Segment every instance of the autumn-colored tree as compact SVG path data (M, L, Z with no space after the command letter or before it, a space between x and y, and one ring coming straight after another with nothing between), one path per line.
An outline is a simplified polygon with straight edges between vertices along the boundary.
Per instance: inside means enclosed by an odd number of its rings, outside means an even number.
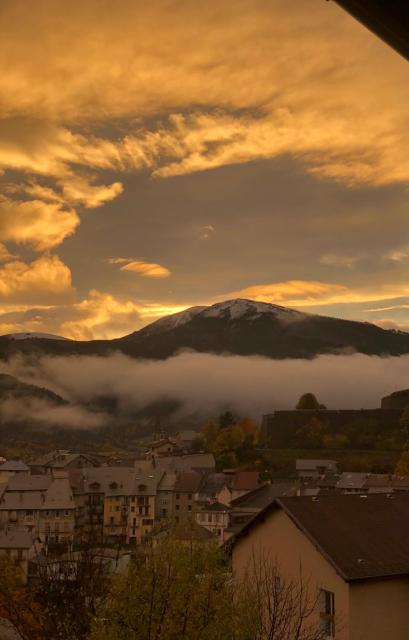
M402 429L405 433L406 439L409 439L409 405L404 408L404 409L400 418L400 425Z
M12 624L24 640L85 640L88 636L93 618L96 614L97 607L103 603L109 592L111 584L108 561L100 551L93 547L89 540L84 540L81 550L68 552L61 556L39 555L38 571L31 586L23 585L22 578L14 564L0 566L0 619L4 618Z
M406 451L403 451L396 465L395 470L395 474L401 476L409 476L409 450L404 450Z
M218 434L214 447L214 450L216 454L228 451L236 451L240 447L243 442L244 438L242 431L236 426L232 426L221 430Z
M221 551L216 546L188 541L186 545L177 544L171 537L147 551L131 569L127 575L118 577L110 598L100 610L94 622L90 640L325 640L333 629L335 621L328 619L328 626L323 625L315 613L319 595L303 577L301 572L299 579L286 579L277 571L277 566L268 560L255 562L251 569L251 574L239 579L230 574Z
M148 548L126 575L117 577L114 589L108 602L100 610L94 622L90 640L232 640L234 623L233 600L233 588L220 551L217 546L190 541L183 544L169 537L156 546Z
M47 637L46 632L47 627L45 611L36 598L36 594L24 584L22 571L6 556L0 556L0 639L2 636L2 629L9 627L14 628L22 640L43 640Z
M250 445L255 445L258 440L258 427L256 423L249 417L245 417L237 422L237 426L243 434L244 443Z
M219 430L217 426L214 421L210 421L205 424L202 430L205 447L206 451L213 452L214 444L216 440Z

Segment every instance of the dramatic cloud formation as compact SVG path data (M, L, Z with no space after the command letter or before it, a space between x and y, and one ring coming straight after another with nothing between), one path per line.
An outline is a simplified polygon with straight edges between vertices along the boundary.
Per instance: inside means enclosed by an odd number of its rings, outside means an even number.
M4 197L0 197L0 240L4 242L12 241L18 244L29 245L35 249L41 251L52 248L60 244L65 238L73 233L79 223L79 218L74 210L64 210L60 204L37 200L23 201L14 201Z
M180 415L195 413L214 416L225 407L233 408L242 415L250 415L258 419L262 414L281 408L293 408L301 394L311 390L328 408L379 408L381 397L407 385L407 374L409 366L409 356L398 358L380 358L358 354L346 356L321 356L312 361L304 360L289 360L277 361L256 357L220 356L189 353L177 356L161 362L133 360L120 354L114 354L108 357L45 357L36 362L17 358L9 363L0 365L3 371L16 376L25 381L48 387L77 405L105 396L116 399L122 415L129 415L157 402L175 400L181 404Z
M111 339L128 334L163 316L181 311L187 306L156 304L142 301L138 302L94 290L90 290L87 297L79 302L74 301L69 304L53 304L58 298L69 297L72 292L65 265L58 264L58 258L54 264L46 263L46 259L42 258L36 262L45 262L43 266L34 264L34 273L30 273L30 268L26 265L15 266L15 290L7 289L5 284L1 282L1 267L0 271L0 301L2 290L8 293L10 302L24 300L27 304L9 306L0 316L0 334L31 331L36 332L46 332L77 340ZM54 279L54 289L47 287L47 277ZM39 306L44 298L44 306ZM37 305L30 307L30 303Z
M403 284L380 285L371 287L352 288L342 285L311 281L288 281L262 285L255 285L234 293L231 297L239 297L250 298L254 300L299 307L323 305L339 303L345 303L379 301L409 295L409 285Z
M42 304L53 304L64 301L69 301L73 296L73 291L71 279L71 273L68 267L55 255L43 256L28 264L19 260L12 261L0 267L0 300L8 303L23 302L27 304L33 303Z

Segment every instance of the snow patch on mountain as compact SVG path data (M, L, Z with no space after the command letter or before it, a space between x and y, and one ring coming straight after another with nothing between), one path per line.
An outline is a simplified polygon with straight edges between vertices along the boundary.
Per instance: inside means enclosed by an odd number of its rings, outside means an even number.
M302 313L285 307L263 302L258 302L245 299L234 299L219 303L207 308L202 314L203 317L223 317L227 316L232 320L236 320L245 316L252 317L257 317L264 314L273 315L283 321L300 320L306 315Z
M17 333L8 334L1 337L6 337L13 340L23 340L35 338L39 339L60 340L69 340L68 338L51 334L46 333L34 332L23 332Z
M152 324L147 326L144 330L148 333L153 333L171 330L188 323L194 317L209 307L204 306L195 306L197 307L192 307L180 312L161 318Z

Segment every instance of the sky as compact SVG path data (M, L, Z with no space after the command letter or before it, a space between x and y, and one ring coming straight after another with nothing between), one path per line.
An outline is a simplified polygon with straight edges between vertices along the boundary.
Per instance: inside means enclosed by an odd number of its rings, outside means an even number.
M78 339L113 338L130 333L162 315L239 296L323 314L374 322L386 328L409 330L409 228L407 214L409 85L405 60L334 3L323 0L223 0L200 2L185 0L82 0L16 0L0 3L0 332L41 331Z

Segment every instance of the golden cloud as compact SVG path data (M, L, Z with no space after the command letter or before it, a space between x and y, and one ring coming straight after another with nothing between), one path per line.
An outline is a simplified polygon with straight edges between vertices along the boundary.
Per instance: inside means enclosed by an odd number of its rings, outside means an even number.
M68 267L55 255L41 257L28 264L19 260L12 261L0 267L0 298L2 302L11 303L22 301L27 304L33 303L46 304L54 303L72 298L74 292L72 286L71 273Z
M73 233L79 223L78 214L72 209L62 209L62 204L37 200L23 201L14 200L4 197L0 197L0 241L6 242L10 241L24 245L29 245L38 251L50 249L60 244L65 238Z
M193 4L187 0L157 0L152 8L125 0L117 12L109 2L102 7L96 0L74 5L66 0L56 4L41 0L44 11L17 0L4 8L3 17L9 26L0 43L0 53L4 68L0 78L0 116L9 118L1 165L52 175L63 175L71 163L98 168L138 168L149 165L157 176L175 175L289 152L303 160L311 172L350 183L386 184L407 178L406 104L409 96L404 62L391 50L333 3L299 4L290 7L285 0L246 0ZM119 118L128 120L127 130L139 129L135 134L104 139L92 133L93 126L112 124L114 132ZM143 118L163 117L163 113L173 113L168 126L146 126ZM53 35L58 24L58 39Z
M190 305L157 304L145 301L130 300L115 296L92 289L84 300L68 305L30 307L26 305L9 307L0 315L0 333L24 332L29 331L50 333L78 340L103 339L117 338L130 333L155 320L162 316L181 311Z
M133 272L145 277L156 278L166 278L171 275L171 271L167 268L159 264L154 263L150 263L142 261L132 261L120 267L120 271L128 271ZM119 260L122 262L122 259Z
M0 243L0 263L10 261L16 258L17 258L17 256L12 254L3 243Z
M232 293L229 297L249 298L258 301L262 301L280 305L297 307L349 303L359 303L391 299L409 295L409 285L401 284L382 285L370 287L361 287L351 288L344 285L314 281L294 280L269 284L251 286Z

